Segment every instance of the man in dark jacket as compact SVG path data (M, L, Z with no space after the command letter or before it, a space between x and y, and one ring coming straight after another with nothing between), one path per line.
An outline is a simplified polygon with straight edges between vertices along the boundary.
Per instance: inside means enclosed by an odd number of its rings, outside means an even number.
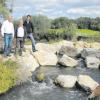
M31 21L31 16L29 15L27 15L27 18L25 22L24 21L24 26L26 29L27 35L26 33L27 38L29 38L31 40L32 44L32 48L33 52L37 51L35 47L35 41L33 36L34 26L33 28L33 23Z

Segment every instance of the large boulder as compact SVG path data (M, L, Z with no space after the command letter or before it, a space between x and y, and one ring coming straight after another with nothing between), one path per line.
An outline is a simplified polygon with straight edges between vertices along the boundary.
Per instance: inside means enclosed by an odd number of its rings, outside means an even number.
M61 56L63 57L57 62L60 64L67 67L74 67L78 65L78 61L66 55Z
M55 83L60 85L61 86L65 88L73 88L75 85L77 80L77 76L65 75L60 75L56 78Z
M73 47L74 49L74 45L73 42L64 40L62 41L61 41L54 43L51 44L53 48L53 50L57 52L58 54L62 46L64 46Z
M39 66L38 62L36 60L29 52L25 52L22 57L19 56L15 59L17 59L17 62L20 67L19 66L16 72L17 76L18 76L17 83L18 84L25 82L32 76L32 72L34 72Z
M43 43L37 43L36 45L36 49L39 51L46 51L54 53L58 52L57 51L57 47L51 44Z
M86 66L89 68L99 68L100 62L100 60L98 58L94 57L88 57L90 56L86 57Z
M100 49L100 43L98 42L93 42L95 43L91 43L91 48Z
M89 100L90 100L96 97L97 97L99 98L95 100L100 100L100 85L98 86L94 89L89 97L88 96Z
M62 46L59 52L59 54L63 55L64 54L69 55L67 56L74 58L72 57L76 57L78 53L76 48L69 46Z
M78 42L74 42L74 45L77 50L78 54L80 54L83 50L85 48L91 48L91 43L89 43L82 41L76 41Z
M47 65L51 66L55 66L57 64L58 60L57 56L53 53L52 52L42 51L38 51L33 54L34 56L41 66L49 66Z
M42 50L54 53L58 53L61 47L63 46L67 46L74 47L73 42L63 40L63 41L56 42L54 43L49 43L51 44L47 43L38 43L36 44L36 48L38 51L42 51Z
M77 41L79 42L74 42L75 47L78 48L90 48L91 46L91 44L83 41Z
M74 47L74 43L72 41L68 41L64 40L59 42L56 44L63 46Z
M83 49L83 51L81 52L81 56L84 58L88 57L86 56L91 56L95 57L100 58L100 49L88 48L87 48Z
M78 77L78 81L77 81L79 85L83 88L86 88L84 87L91 89L89 90L94 90L99 84L89 76L87 75L79 75Z
M17 59L19 64L27 68L31 71L35 71L35 69L39 67L39 65L37 61L33 56L33 55L29 53L31 52L25 52L22 57L18 57Z

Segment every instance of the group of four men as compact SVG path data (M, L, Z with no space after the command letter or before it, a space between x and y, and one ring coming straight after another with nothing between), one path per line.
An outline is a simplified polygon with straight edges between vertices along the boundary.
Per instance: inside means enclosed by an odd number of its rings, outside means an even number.
M25 21L22 20L24 19L20 19L18 23L18 25L15 31L14 26L12 21L12 17L10 14L5 21L3 23L1 27L1 32L2 36L4 39L4 57L10 56L12 45L13 40L16 33L16 48L18 48L19 55L22 55L22 50L23 52L25 38L29 38L31 40L32 44L32 49L34 53L36 50L35 45L35 41L33 35L33 33L34 29L33 24L31 20L31 16L29 15L27 15L27 17Z

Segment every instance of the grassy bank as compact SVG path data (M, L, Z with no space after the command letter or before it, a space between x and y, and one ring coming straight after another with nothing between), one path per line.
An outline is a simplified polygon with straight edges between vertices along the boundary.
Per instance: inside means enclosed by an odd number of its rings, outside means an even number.
M96 42L100 42L100 32L98 31L89 30L89 29L77 29L76 34L75 35L77 38L79 36L83 37L86 41L95 42L96 41ZM85 38L84 38L85 37Z
M4 62L2 61L0 61L0 94L7 92L9 89L16 85L16 80L17 78L15 73L16 73L17 64L13 61L9 60Z
M79 36L84 36L88 37L95 36L93 37L97 36L100 36L100 32L99 31L95 31L87 29L77 29L76 34L74 35Z
M71 35L72 35L76 36L74 35L79 36L100 36L100 32L98 31L91 30L87 29L76 29L75 33L74 31L73 34L71 34L67 33L65 29L50 29L48 32L48 34L57 34L61 35L65 34L68 35L66 34Z
M49 32L44 34L40 33L42 34L37 34L36 37L35 41L36 40L38 42L44 42L42 41L48 42L64 40L64 39L67 40L65 39L69 40L73 39L77 39L77 37L81 36L83 39L84 40L88 41L93 42L95 41L100 42L100 32L99 31L95 31L87 29L76 29L74 33L72 34L67 33L65 29L61 28L63 29L51 29L47 31ZM27 45L31 44L31 41L27 40L26 40L25 44Z

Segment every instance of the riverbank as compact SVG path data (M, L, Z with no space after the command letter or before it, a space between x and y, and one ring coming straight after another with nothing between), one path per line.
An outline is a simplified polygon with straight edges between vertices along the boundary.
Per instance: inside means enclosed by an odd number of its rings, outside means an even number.
M22 57L18 56L14 56L12 53L12 56L10 58L4 59L2 60L6 61L10 59L17 63L18 65L16 66L18 66L15 70L17 71L13 71L16 73L17 78L15 79L16 84L13 84L13 86L16 85L20 85L20 84L28 81L32 77L32 73L39 67L48 66L58 66L58 65L66 67L64 68L69 68L69 67L73 68L77 68L78 64L79 66L78 58L84 59L86 66L84 66L90 69L98 69L99 71L100 61L100 43L94 42L96 43L89 43L81 41L77 42L66 41L64 40L59 42L53 43L38 43L36 44L37 52L33 53L31 49L31 45L25 45L26 52L23 52L23 56ZM7 90L12 87L11 85ZM13 68L11 67L10 67L11 69ZM70 72L69 74L71 75Z

